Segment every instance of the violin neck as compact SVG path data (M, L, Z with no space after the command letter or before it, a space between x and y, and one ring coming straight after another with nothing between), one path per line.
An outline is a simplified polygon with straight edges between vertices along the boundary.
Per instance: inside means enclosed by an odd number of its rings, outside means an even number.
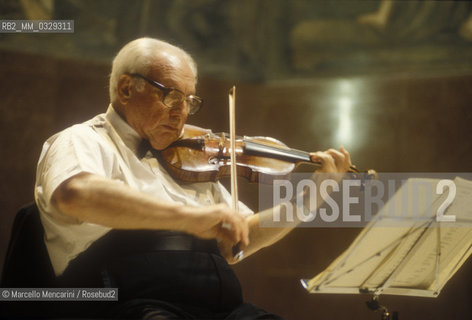
M244 140L244 152L248 154L273 158L294 163L301 162L307 162L312 163L309 153L302 151L294 149L284 149L264 144L246 140Z

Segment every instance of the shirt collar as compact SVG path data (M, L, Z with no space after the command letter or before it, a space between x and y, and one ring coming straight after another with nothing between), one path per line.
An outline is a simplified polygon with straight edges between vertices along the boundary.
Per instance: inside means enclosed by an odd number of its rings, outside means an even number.
M110 104L106 112L105 116L106 120L110 123L123 142L133 153L137 154L139 145L143 139L114 109L112 105Z

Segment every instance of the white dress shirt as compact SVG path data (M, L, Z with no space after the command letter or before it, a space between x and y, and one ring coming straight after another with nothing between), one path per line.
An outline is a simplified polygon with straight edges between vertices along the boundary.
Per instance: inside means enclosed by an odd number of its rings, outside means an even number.
M114 110L110 104L106 113L98 115L85 123L74 125L51 137L44 144L37 167L35 190L35 199L40 211L41 220L45 230L45 241L56 275L62 274L68 263L111 229L105 226L82 221L63 214L51 202L51 195L61 183L79 173L84 172L95 174L121 182L135 189L169 202L174 202L197 207L220 203L231 205L231 197L227 190L219 183L210 182L187 184L178 184L149 152L141 160L137 155L138 147L142 139ZM251 210L240 201L238 210L244 214L252 214Z

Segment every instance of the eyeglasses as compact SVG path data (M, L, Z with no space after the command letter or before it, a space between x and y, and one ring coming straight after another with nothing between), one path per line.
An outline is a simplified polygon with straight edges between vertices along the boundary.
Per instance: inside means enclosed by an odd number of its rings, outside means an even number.
M151 80L138 73L134 73L129 75L133 77L138 77L146 81L151 85L157 88L163 92L163 96L161 100L165 106L171 109L179 106L185 101L188 107L188 112L191 116L199 111L203 103L203 99L197 96L191 95L185 96L185 94L179 90L171 87L167 87L163 85L158 82Z

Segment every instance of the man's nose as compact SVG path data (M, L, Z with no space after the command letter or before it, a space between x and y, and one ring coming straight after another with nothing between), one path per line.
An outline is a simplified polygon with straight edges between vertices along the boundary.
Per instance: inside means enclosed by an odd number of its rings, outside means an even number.
M188 115L188 105L185 101L177 105L170 109L169 116L169 118L170 122L176 125L182 121L182 120L186 121L185 120Z
M173 106L170 110L171 115L178 114L183 114L187 115L189 111L189 106L187 101L185 100L184 100L178 104Z

